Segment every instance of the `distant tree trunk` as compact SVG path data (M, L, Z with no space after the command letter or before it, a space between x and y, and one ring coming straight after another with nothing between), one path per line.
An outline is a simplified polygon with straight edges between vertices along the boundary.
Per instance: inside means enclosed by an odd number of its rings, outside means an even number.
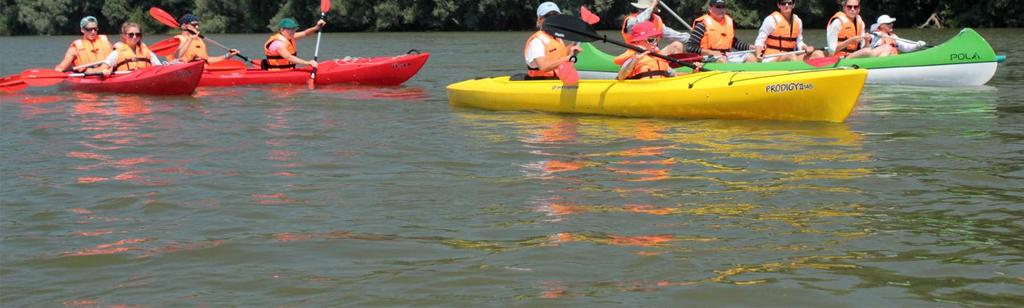
M917 27L918 28L923 28L931 26L938 29L943 29L944 27L939 18L937 14L938 13L933 13L924 23Z

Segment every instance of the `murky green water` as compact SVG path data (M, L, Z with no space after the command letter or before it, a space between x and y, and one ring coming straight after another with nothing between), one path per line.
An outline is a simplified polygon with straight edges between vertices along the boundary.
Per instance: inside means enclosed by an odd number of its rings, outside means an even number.
M744 121L639 119L516 112L498 113L448 107L444 86L467 78L505 74L521 68L522 33L328 34L320 58L398 54L415 47L434 54L422 72L401 88L331 86L311 92L301 87L203 89L192 99L67 93L39 88L0 98L0 302L5 306L441 305L814 306L1016 306L1024 302L1024 72L1021 30L981 30L999 52L1010 56L988 86L973 89L868 86L853 114L845 124ZM28 67L52 67L72 37L2 37L0 74L12 74ZM255 56L264 38L258 35L210 35ZM902 36L939 43L956 31L903 31ZM314 40L305 40L299 52L308 57ZM820 33L810 33L809 42L821 41Z

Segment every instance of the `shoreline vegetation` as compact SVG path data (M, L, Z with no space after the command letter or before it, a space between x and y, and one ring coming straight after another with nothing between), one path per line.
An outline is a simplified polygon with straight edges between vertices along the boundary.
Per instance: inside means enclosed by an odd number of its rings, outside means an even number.
M281 18L294 17L304 26L312 25L319 17L319 0L18 0L0 0L0 35L79 35L78 20L91 14L99 19L102 33L116 33L120 24L126 21L138 22L150 33L171 33L176 31L156 22L146 13L151 6L159 7L176 16L192 13L200 17L204 33L270 33ZM332 9L327 16L326 32L433 31L517 31L534 29L534 7L541 1L494 0L332 0ZM862 14L868 23L883 13L897 18L897 28L917 27L927 23L931 26L937 23L948 28L977 27L1024 27L1024 6L1017 0L964 1L960 0L918 0L896 1L862 0ZM578 15L580 5L584 5L602 18L596 28L606 30L618 28L624 15L632 8L626 0L556 1L565 14ZM762 19L775 9L775 0L729 0L729 11L739 28L752 29L760 25ZM807 28L823 28L829 17L840 9L836 0L797 0L797 11ZM703 14L706 8L706 0L664 0L689 22ZM677 29L686 29L666 13L662 14L668 25Z

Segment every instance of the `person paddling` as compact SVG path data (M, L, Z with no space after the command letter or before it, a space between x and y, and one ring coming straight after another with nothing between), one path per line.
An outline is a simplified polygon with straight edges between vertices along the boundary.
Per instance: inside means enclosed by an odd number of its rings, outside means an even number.
M72 67L81 66L87 64L94 64L98 66L100 61L107 57L112 52L112 46L106 35L102 35L98 34L98 23L96 17L90 16L86 16L80 20L80 29L83 35L82 38L73 41L67 50L63 59L60 63L55 66L54 70L61 71L72 71ZM92 68L83 68L74 71L79 72L91 72L96 70Z
M139 25L132 22L125 22L121 27L121 40L113 45L113 52L101 63L100 68L105 75L109 75L114 71L131 71L148 67L163 64L155 54L151 52L146 44L142 43L143 34Z
M662 20L657 14L661 10L658 6L660 0L637 0L630 4L635 8L634 12L626 16L621 27L620 32L626 42L632 42L630 35L632 27L640 23L647 22L651 22L655 25L656 29L662 33L662 37L672 42L662 50L669 54L675 54L684 52L684 47L683 42L690 40L690 34L677 31L665 25Z
M544 2L537 7L536 14L537 15L536 26L538 30L526 40L526 44L524 48L524 56L527 66L526 80L557 79L556 69L563 63L569 61L573 55L579 52L580 48L575 44L567 46L565 42L559 38L554 37L547 33L541 30L545 18L561 14L561 11L555 3L551 2Z
M826 33L827 49L831 51L832 55L848 58L866 57L872 55L872 50L868 48L871 42L871 38L869 34L865 33L865 25L863 20L860 15L860 0L846 0L841 11L836 13L829 20Z
M735 37L733 19L727 13L726 0L711 0L708 4L708 13L694 20L690 35L690 39L686 45L686 51L707 56L715 56L718 62L727 63L757 62L756 58L752 53L740 54L727 54L733 50L749 50L752 46Z
M235 49L230 49L229 52L222 56L209 56L206 45L200 35L200 22L197 16L190 14L186 14L179 19L180 28L182 29L182 33L174 37L179 40L179 46L176 51L167 57L169 61L179 60L184 62L201 61L205 61L208 63L216 63L230 58L241 53Z
M803 55L788 54L774 57L764 58L761 62L790 61L824 57L824 52L816 50L813 46L805 44L802 33L803 26L802 21L793 11L795 7L795 0L777 0L777 10L764 19L755 42L755 51L758 57L795 51L806 51Z
M876 24L871 27L873 32L877 34L878 38L874 40L871 46L873 56L880 57L897 55L901 52L911 52L926 45L925 41L912 42L900 39L894 32L894 22L897 20L887 15L882 15L878 17Z
M282 18L279 23L279 28L278 32L270 37L264 44L264 50L266 58L261 64L261 68L265 70L275 70L290 69L294 68L298 65L306 65L317 68L318 64L315 60L304 60L296 56L297 50L296 40L306 37L320 30L327 23L323 20L318 20L316 25L297 33L298 24L293 18Z
M663 34L659 28L653 22L644 22L633 26L629 37L633 40L628 43L644 48L645 52L639 53L631 49L614 59L615 63L622 66L617 76L617 80L632 79L648 79L670 77L675 76L674 72L667 61L661 58L656 57L649 55L652 53L659 53L665 55L658 47L658 43Z

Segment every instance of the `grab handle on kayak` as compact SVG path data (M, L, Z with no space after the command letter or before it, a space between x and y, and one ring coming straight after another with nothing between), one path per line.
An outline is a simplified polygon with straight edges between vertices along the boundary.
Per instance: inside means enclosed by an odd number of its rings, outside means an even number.
M422 52L416 49L409 49L411 50L407 51L407 54L421 54Z

